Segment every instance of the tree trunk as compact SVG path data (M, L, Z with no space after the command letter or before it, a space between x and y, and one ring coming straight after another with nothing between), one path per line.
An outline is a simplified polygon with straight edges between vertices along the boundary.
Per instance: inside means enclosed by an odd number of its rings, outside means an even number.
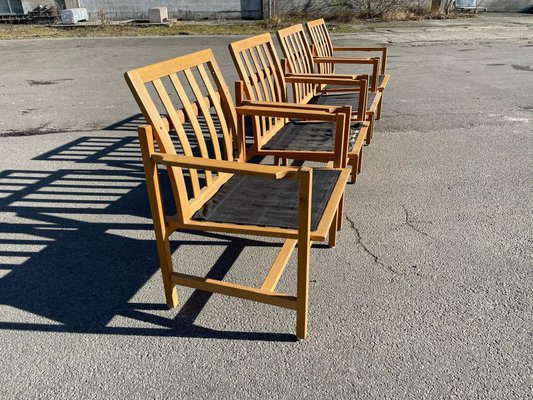
M442 0L432 0L431 6L431 10L435 12L438 12L442 10Z

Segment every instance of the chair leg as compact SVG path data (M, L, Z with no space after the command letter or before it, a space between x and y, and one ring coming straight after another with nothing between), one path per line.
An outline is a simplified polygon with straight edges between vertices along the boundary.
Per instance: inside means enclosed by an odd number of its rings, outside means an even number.
M274 160L273 164L276 166L279 166L280 164L280 158L278 156L274 156Z
M369 124L366 140L366 144L368 145L370 144L372 139L373 139L374 123L374 113L372 112L367 113Z
M297 311L296 324L296 335L298 339L305 339L307 335L308 311L309 272L309 263L310 243L300 242L300 239L298 243L297 288L297 306L296 313Z
M360 156L356 155L352 158L350 158L349 163L351 166L351 176L350 183L352 184L356 183L357 177L359 170L359 157Z
M310 248L311 246L310 235L311 213L312 185L312 169L304 167L300 170L299 194L300 193L298 218L299 222L298 237L297 274L296 314L296 335L298 339L305 339L307 335L308 307L309 275Z
M158 236L157 240L160 265L166 300L167 306L172 309L178 305L178 298L177 293L176 286L172 284L171 275L173 269L172 266L172 261L169 240L168 238L159 238Z
M358 173L361 173L362 169L363 159L363 148L361 148L358 158Z
M383 93L382 95L378 105L377 110L376 120L382 119L381 118L382 111L383 99Z
M344 200L344 194L340 199L336 215L337 219L337 230L339 230L340 231L342 227L343 216Z
M328 241L328 246L331 247L335 247L336 243L336 238L338 229L337 224L338 226L338 210L334 217L329 230Z
M150 156L154 151L154 141L151 128L150 126L142 126L138 128L139 139L143 160L149 200L152 216L156 241L167 305L171 308L177 307L178 302L177 291L175 285L173 285L171 276L173 270L172 265L172 259L168 237L170 233L165 223L164 211L157 168L156 164L151 160Z

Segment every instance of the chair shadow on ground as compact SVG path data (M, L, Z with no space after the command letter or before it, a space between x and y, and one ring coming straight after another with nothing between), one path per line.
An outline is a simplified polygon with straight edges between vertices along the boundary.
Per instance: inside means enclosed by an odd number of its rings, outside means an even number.
M293 334L258 332L222 331L195 325L195 321L210 297L210 293L194 291L172 319L150 313L167 309L162 287L160 293L162 302L158 304L129 302L154 274L159 272L155 240L143 240L135 232L152 230L151 220L137 138L131 134L120 137L86 136L39 156L35 160L69 161L75 165L90 163L100 167L63 169L55 171L37 170L7 170L0 172L0 206L5 216L0 223L0 307L9 306L29 313L13 322L0 321L0 329L27 331L90 333L101 334L185 337L272 341L295 341ZM215 279L222 279L247 246L280 246L275 244L212 233L196 232L198 240L180 240L178 233L172 240L173 251L184 245L207 246L222 245L226 248L206 276ZM117 315L151 324L148 328L137 322L132 326L112 326L111 322ZM164 186L164 191L170 191L168 181Z

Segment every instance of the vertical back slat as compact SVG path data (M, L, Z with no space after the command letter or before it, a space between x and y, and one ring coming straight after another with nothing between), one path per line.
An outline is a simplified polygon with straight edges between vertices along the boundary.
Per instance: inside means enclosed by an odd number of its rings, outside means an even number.
M205 104L204 97L192 72L190 69L184 70L184 72L188 82L198 102L200 111L204 118L206 122L211 140L213 148L215 155L215 159L220 160L221 158L220 146L218 140L217 132L210 113L210 107ZM202 138L204 137L202 133Z
M268 94L268 89L267 87L263 76L264 72L258 62L258 60L255 54L255 52L256 48L252 48L251 50L250 48L250 53L252 64L258 78L259 86L262 90L262 97L264 101L269 101Z
M287 50L287 58L289 62L291 69L294 73L301 74L303 73L303 68L301 62L297 56L297 53L293 42L292 35L288 35L285 39ZM294 84L293 88L298 97L297 103L299 102L304 98L307 91L307 85L300 83L298 84Z
M229 89L218 66L213 60L208 60L207 64L215 83L219 90L220 101L222 106L222 110L229 128L233 142L239 144L239 139L237 136L237 128L236 124L237 118L234 103ZM240 146L235 150L239 150L238 156L236 159L244 161L244 155ZM233 153L227 158L230 160L234 160ZM229 142L229 139L225 139L226 142ZM230 148L228 143L228 149Z
M200 151L202 157L209 158L209 155L203 133L190 101L183 87L176 74L172 74L170 77L172 84L182 103L184 109L190 121L193 128L193 131L197 140ZM206 184L209 185L212 181L212 173L209 171L205 171L205 176Z
M256 76L250 62L250 58L249 54L250 50L249 49L243 52L242 53L242 58L244 62L245 67L248 72L247 75L248 76L250 80L251 86L254 92L254 96L253 100L262 100L262 98L261 94L259 90L259 84Z
M185 156L192 156L193 154L186 132L184 130L179 117L173 104L161 80L159 78L152 81L153 86L161 101L167 113L167 114L175 129L183 151ZM190 178L194 196L198 195L200 188L197 171L193 170L190 170Z
M244 61L247 69L248 70L248 74L253 84L252 87L255 91L255 96L254 100L262 101L264 98L261 92L258 78L255 70L252 65L252 55L253 47L242 52ZM262 117L254 117L257 126L262 126L259 130L261 133L261 137L264 132L264 129L266 121L266 117L260 116Z
M261 45L268 61L273 71L272 78L274 82L275 94L274 101L282 102L286 102L285 87L285 82L284 84L281 68L277 59L275 51L273 48L272 42Z
M306 72L301 57L299 57L298 50L298 45L293 35L290 35L286 38L288 38L289 48L292 55L292 61L294 65L296 68L297 73L302 74Z
M254 47L250 49L250 58L253 68L258 79L259 84L258 89L261 93L262 101L268 101L268 90L263 76L263 72L258 63L257 58L255 54L256 48ZM266 130L270 124L270 117L262 117L261 119L264 129Z
M301 60L303 67L302 73L310 73L310 74L314 72L312 58L308 57L307 54L308 47L304 37L302 37L303 32L303 31L296 32L293 36L297 44L298 52L298 60ZM312 89L312 84L305 84L305 94L309 93Z
M309 52L310 52L309 45L306 38L305 38L303 30L299 32L295 35L298 42L301 56L299 57L303 60L306 73L314 73L314 66L312 56Z
M198 65L198 70L210 97L211 101L214 106L220 125L222 131L225 150L225 156L224 154L226 160L231 160L231 148L232 150L231 135L227 123L226 117L221 106L220 100L219 96L213 87L205 69L203 64Z
M259 51L256 46L250 50L251 58L256 72L259 78L259 81L262 89L264 101L271 101L271 97L270 95L268 86L265 80L266 74L268 73L261 65L258 61L258 58L255 53ZM265 128L267 129L271 126L272 122L272 118L266 117L262 119L265 124Z
M263 47L264 46L260 45L255 48L259 57L258 58L261 65L261 70L265 72L266 83L268 87L267 94L267 101L276 101L276 95L275 88L273 80L274 69L272 65L266 59L263 53Z
M266 81L268 88L268 101L275 102L280 101L274 81L275 81L275 69L273 64L268 62L265 56L264 51L263 45L256 46L256 50L258 54L261 65L261 69L265 72L266 77ZM269 118L269 126L273 126L280 118L271 117L273 118Z
M322 23L319 27L321 34L320 36L322 37L324 53L325 56L333 56L333 48L326 25Z

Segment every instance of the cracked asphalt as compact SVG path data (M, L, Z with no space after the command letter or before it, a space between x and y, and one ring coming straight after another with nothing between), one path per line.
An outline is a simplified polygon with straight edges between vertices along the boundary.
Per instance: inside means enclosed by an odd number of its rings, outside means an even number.
M165 306L135 130L142 119L122 77L123 71L208 47L213 48L230 88L237 77L226 46L238 36L0 41L0 100L3 108L0 120L0 399L140 398L256 399L440 399L444 398L517 399L533 398L533 195L533 23L530 16L487 16L474 20L384 26L354 35L333 36L337 45L389 43L389 70L392 76L372 145L365 147L363 171L356 184L347 188L344 223L334 250L316 245L311 254L309 338L300 342L294 341L294 314L290 311L179 287L180 307L170 311ZM184 232L173 236L173 256L176 269L258 286L279 249L279 242ZM279 291L294 293L294 258L280 282Z

